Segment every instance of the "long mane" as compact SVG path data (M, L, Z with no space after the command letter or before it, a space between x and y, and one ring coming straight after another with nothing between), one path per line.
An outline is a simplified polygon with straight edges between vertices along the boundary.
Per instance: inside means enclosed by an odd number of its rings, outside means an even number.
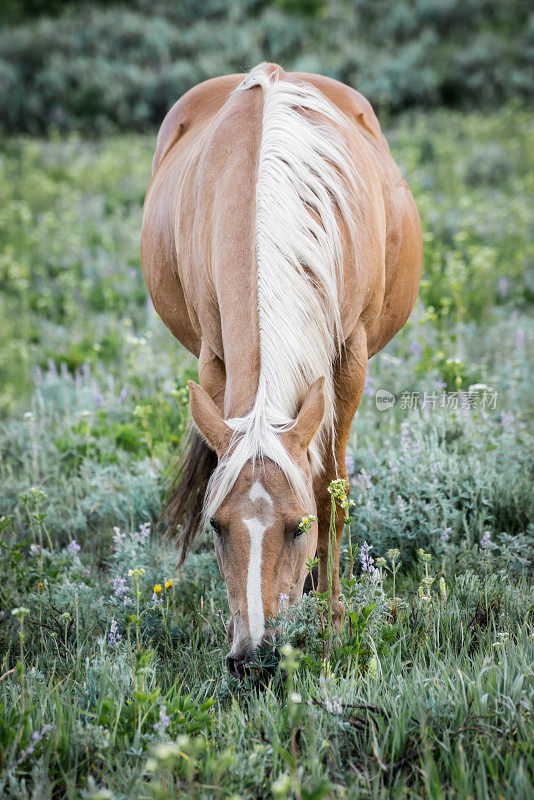
M244 92L256 86L262 87L264 103L256 191L256 221L257 293L259 324L260 370L257 395L252 410L243 418L226 420L236 433L230 452L213 472L206 495L204 514L207 518L218 508L231 489L245 463L250 459L270 458L282 469L298 498L304 503L310 500L303 476L282 445L279 434L295 420L307 388L318 376L325 375L326 411L321 429L310 447L313 474L320 472L326 441L332 441L335 418L333 364L343 345L340 306L343 258L343 228L355 249L358 218L347 187L361 184L341 133L347 122L344 116L319 90L308 84L288 81L281 69L261 63L249 73L235 91Z

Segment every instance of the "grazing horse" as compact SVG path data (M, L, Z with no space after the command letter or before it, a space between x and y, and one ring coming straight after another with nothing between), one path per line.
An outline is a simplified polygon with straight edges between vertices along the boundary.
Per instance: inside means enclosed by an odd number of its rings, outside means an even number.
M223 76L191 88L169 111L159 131L151 181L145 201L141 243L142 268L156 311L176 338L199 359L199 385L189 381L191 414L195 425L167 509L170 526L181 538L183 562L198 528L208 519L213 529L218 566L226 583L231 617L228 669L241 675L249 653L274 635L267 622L302 597L308 557L319 556L318 591L326 591L330 509L329 483L336 477L346 478L345 452L353 419L363 392L367 361L399 331L413 310L421 275L422 241L420 220L412 195L393 159L370 104L362 95L337 81L314 74L286 73L278 65L262 63L246 75ZM334 615L339 619L339 555L343 524L339 519L333 573ZM299 524L304 515L317 517L305 536Z

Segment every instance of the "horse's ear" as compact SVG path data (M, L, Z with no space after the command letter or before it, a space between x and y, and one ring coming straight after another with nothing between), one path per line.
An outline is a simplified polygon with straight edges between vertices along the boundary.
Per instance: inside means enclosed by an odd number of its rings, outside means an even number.
M305 450L309 447L322 422L325 411L325 397L324 388L325 378L322 376L312 383L308 389L303 401L300 411L294 425L283 435L289 445L293 444Z
M215 403L205 390L191 379L188 383L190 395L190 407L193 420L197 428L208 444L220 457L225 454L230 445L232 430L223 420Z

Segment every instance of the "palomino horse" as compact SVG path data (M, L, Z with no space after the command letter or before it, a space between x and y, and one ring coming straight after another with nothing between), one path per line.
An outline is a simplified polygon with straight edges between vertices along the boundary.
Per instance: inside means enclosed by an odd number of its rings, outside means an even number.
M197 529L208 519L213 527L218 564L227 586L232 644L227 663L232 672L241 673L249 652L273 636L265 622L302 597L307 558L319 553L318 591L326 591L331 479L345 476L345 452L352 422L362 394L367 362L402 328L415 303L421 273L422 243L420 220L411 193L393 159L370 104L358 92L334 80L313 74L286 73L275 64L261 64L245 76L233 75L210 80L191 89L169 111L159 131L151 181L145 201L141 245L143 272L156 310L175 337L199 359L200 385L189 383L192 418L198 431L193 435L168 507L171 527L181 536L183 562ZM334 613L339 616L339 554L343 525L339 520L333 577ZM298 525L305 514L318 518L305 537Z

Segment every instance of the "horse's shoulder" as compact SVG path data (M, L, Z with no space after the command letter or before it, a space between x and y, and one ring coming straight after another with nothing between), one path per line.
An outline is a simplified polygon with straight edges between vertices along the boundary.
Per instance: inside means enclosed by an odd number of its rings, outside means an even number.
M237 74L219 77L205 81L193 87L177 100L167 113L158 132L156 149L153 160L152 174L154 174L170 149L185 133L212 116L219 110L242 79L242 75Z

